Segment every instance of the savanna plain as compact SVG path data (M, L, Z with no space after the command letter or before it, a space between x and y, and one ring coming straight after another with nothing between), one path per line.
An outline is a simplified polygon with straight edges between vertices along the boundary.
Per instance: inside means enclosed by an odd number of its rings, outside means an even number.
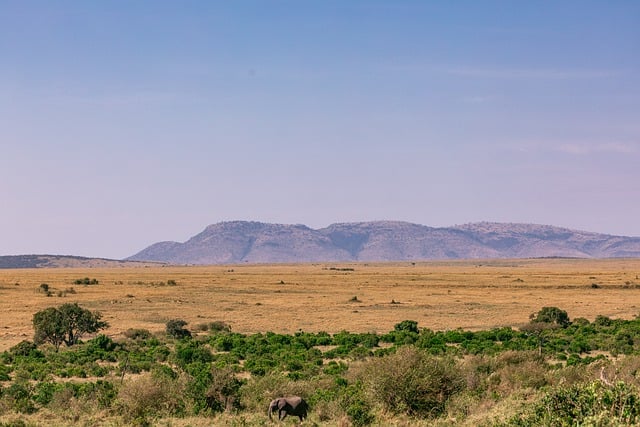
M597 315L619 318L631 318L640 313L640 260L600 260L532 259L410 263L198 266L176 267L12 269L0 270L0 339L0 352L34 334L31 322L34 313L47 307L66 302L77 302L83 307L101 312L110 325L106 335L116 338L129 328L144 328L154 332L163 330L168 319L180 318L191 324L219 321L227 322L235 332L248 333L272 331L277 333L312 332L388 332L398 322L408 319L417 321L419 326L437 330L462 328L476 330L505 326L516 327L529 321L528 316L544 306L558 306L574 317L593 318ZM86 277L98 280L98 285L78 285L73 282ZM39 288L43 283L48 285L49 297Z
M602 389L578 390L596 397L606 392L618 399L635 396L636 400L603 421L602 415L611 408L585 415L586 425L628 425L637 422L629 408L640 404L636 388L640 375L639 338L630 333L631 350L610 352L603 344L570 349L574 332L558 335L561 328L601 325L606 320L633 322L640 313L640 259L526 259L431 262L283 264L271 265L174 266L14 269L0 270L0 352L4 353L7 376L0 383L0 425L261 425L267 422L265 403L277 393L305 395L311 402L309 416L301 425L529 425L545 420L543 399L554 395L559 385ZM142 340L154 339L168 350L147 368L131 369L123 355L96 363L114 367L104 375L86 374L75 378L54 372L37 379L19 371L15 355L21 343L34 341L34 313L70 302L100 315L110 325L98 333L116 348L143 344L132 331L144 331ZM332 341L307 345L319 354L318 369L294 375L292 365L245 370L247 356L234 351L234 344L220 344L241 337L287 336L287 342L301 336L340 336L376 337L370 345L354 343L367 351L325 355L342 344ZM207 369L223 371L237 392L214 390L216 372L202 390L222 402L215 407L197 409L197 403L171 402L158 411L133 410L136 382L149 381L145 389L157 388L161 398L163 387L174 387L171 397L189 392L188 377L197 376L182 352L188 346L207 349ZM113 401L97 409L82 403L83 394L66 391L78 414L61 415L46 398L23 412L6 395L22 376L28 392L36 396L41 382L105 381L113 384ZM442 383L460 384L456 390L434 391L433 411L405 402L388 402L383 385L369 380L382 370L376 363L425 367L431 377L442 376ZM440 351L420 341L453 331L463 334L493 331L500 349L471 350L446 334ZM557 307L578 323L527 329L534 315L546 307ZM38 351L62 354L95 345L95 334L88 334L79 345L54 351L45 344ZM182 319L189 334L188 340L167 335L167 321ZM508 347L505 343L520 333L526 345ZM172 372L160 380L154 363ZM553 347L555 340L565 340L565 347ZM214 332L206 325L224 325ZM610 330L614 341L621 330ZM428 387L411 393L428 394ZM335 365L336 374L325 367ZM537 410L542 418L531 418ZM512 331L500 337L498 331Z

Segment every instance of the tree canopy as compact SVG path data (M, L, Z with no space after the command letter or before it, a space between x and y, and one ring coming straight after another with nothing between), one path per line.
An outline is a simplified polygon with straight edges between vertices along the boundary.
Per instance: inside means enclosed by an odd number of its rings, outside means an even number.
M54 345L57 351L63 342L68 346L76 344L83 335L87 333L94 333L109 326L108 323L100 320L102 316L99 312L92 312L79 306L77 303L66 303L58 308L50 307L34 314L33 319L33 324L35 332L33 341L37 344L48 342Z
M530 314L530 319L532 323L545 323L554 324L560 327L564 328L568 326L571 322L567 312L556 307L544 307L536 313Z

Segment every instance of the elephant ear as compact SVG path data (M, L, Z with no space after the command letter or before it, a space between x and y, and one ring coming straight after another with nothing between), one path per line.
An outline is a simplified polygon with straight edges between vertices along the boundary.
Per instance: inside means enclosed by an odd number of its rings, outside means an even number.
M282 398L280 399L278 399L278 407L280 410L284 408L287 404L287 403L286 399Z

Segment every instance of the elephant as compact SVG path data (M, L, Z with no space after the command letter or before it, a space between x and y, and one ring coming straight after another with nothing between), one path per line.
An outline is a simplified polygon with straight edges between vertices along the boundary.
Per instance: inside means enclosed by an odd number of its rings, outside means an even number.
M268 415L271 420L272 418L272 413L277 411L278 416L278 420L284 420L287 415L298 416L302 422L307 417L308 405L304 399L298 396L291 396L289 397L283 397L272 400L269 405Z

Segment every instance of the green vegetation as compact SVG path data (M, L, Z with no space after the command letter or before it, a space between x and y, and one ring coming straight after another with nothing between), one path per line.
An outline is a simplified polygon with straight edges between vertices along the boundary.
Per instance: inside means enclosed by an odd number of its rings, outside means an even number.
M186 329L184 328L187 324L187 322L181 319L171 319L166 324L166 330L167 334L175 338L182 338L191 337L191 333Z
M545 323L555 325L559 327L566 327L570 324L570 320L567 312L556 307L543 307L539 312L531 314L530 318L532 323Z
M629 385L619 381L616 385L604 384L601 380L588 383L576 384L566 388L562 387L554 388L533 404L528 406L525 410L513 417L503 425L510 426L530 427L545 425L567 426L572 425L623 426L637 425L640 421L640 389L635 385Z
M77 303L67 303L57 308L51 307L34 314L32 322L35 330L34 341L37 345L47 342L53 344L57 352L60 345L64 342L68 347L76 344L82 336L87 333L94 333L108 326L107 322L101 321L101 314L97 312L92 312L86 309L81 308Z
M0 354L0 416L28 417L45 410L60 419L55 424L75 423L68 419L70 407L79 416L108 414L124 425L151 425L165 418L226 416L232 425L245 425L249 418L256 426L266 422L266 406L272 398L287 394L302 395L311 406L309 418L303 425L335 425L348 419L351 425L387 424L394 419L403 419L410 424L435 425L477 424L510 426L565 425L631 425L640 423L640 352L640 319L624 320L598 316L592 323L585 319L570 319L565 311L549 306L532 315L529 324L521 329L503 328L474 332L464 330L432 331L411 320L402 321L386 334L340 332L336 334L299 332L292 335L271 333L237 334L224 322L214 322L197 328L200 332L185 330L186 322L177 318L168 322L165 334L154 335L143 329L129 329L122 340L115 341L103 334L81 343L82 333L96 332L106 326L99 316L70 303L34 314L35 342L25 341ZM507 409L497 412L500 402L511 402ZM58 352L61 342L73 347ZM608 356L622 356L613 363Z

